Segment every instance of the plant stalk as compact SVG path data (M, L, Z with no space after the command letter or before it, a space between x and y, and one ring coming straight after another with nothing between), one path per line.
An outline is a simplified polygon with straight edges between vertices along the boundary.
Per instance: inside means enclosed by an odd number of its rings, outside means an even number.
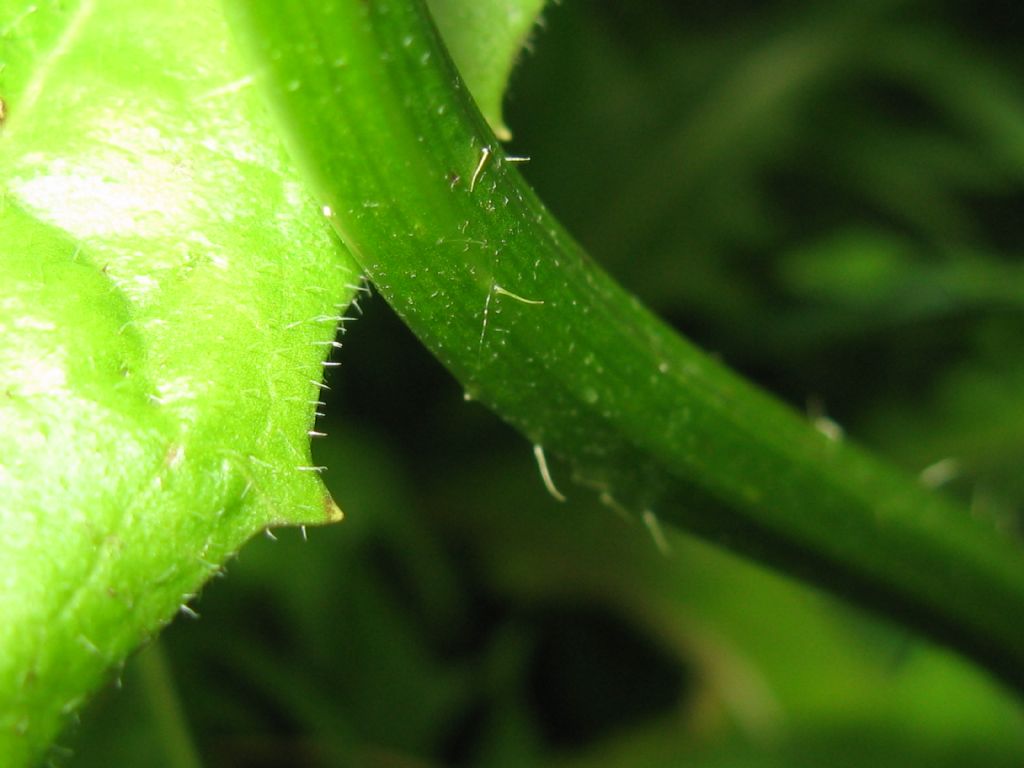
M227 0L289 143L339 236L398 314L465 387L467 397L485 403L529 438L557 480L567 461L577 482L594 489L607 504L660 518L851 598L968 655L1017 688L1024 689L1024 552L1018 544L844 440L817 430L808 420L737 376L674 332L593 263L532 192L483 120L446 52L423 3L418 0L288 0L271 4Z

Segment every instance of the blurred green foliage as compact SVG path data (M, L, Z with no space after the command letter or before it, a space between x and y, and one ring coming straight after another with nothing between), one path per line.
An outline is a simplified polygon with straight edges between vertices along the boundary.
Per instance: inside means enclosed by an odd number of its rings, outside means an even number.
M206 765L236 768L283 766L801 766L1020 765L1024 758L1024 711L1006 690L956 657L811 590L686 537L670 534L666 557L642 522L606 508L552 467L569 504L547 497L526 444L463 394L377 298L345 336L318 462L332 467L327 482L349 518L339 526L254 542L200 598L201 621L179 620L161 640L192 735ZM741 0L588 4L553 5L513 81L507 112L515 152L533 156L525 172L554 211L622 282L702 345L817 418L833 418L852 437L967 502L972 510L1019 536L1024 488L1024 260L1024 9L1010 2L879 0L749 3ZM167 765L160 702L138 665L128 665L122 690L103 693L64 742L73 753L57 761L70 766Z

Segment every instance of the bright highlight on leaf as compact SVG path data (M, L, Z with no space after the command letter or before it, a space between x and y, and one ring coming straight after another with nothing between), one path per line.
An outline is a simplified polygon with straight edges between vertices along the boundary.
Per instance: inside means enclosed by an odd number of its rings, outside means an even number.
M323 523L340 515L311 466L309 443L323 362L359 277L294 174L253 91L251 74L235 59L218 5L196 0L83 0L77 3L0 2L0 93L6 113L0 136L0 559L0 765L17 766L34 762L69 714L142 642L175 616L248 537L270 525Z

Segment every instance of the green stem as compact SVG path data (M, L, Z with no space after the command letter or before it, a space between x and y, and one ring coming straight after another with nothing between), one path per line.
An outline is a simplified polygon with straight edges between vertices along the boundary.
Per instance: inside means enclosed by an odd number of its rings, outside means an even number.
M594 265L526 185L480 116L419 0L289 0L271 4L229 0L243 39L254 53L287 139L341 238L400 316L465 386L467 396L485 402L548 454L570 461L577 481L596 489L607 502L639 512L654 510L666 520L856 599L969 654L1017 686L1024 687L1024 552L993 530L852 446L822 434L800 416L735 375L681 338Z
M170 768L202 768L202 764L192 740L188 725L175 687L169 665L160 641L156 640L138 654L137 661L141 683L165 757L166 765Z

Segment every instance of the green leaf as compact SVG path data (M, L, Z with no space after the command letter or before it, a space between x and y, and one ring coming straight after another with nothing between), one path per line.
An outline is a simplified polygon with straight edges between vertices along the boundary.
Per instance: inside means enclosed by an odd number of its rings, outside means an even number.
M544 0L428 0L430 11L465 82L485 118L498 138L505 141L511 138L511 132L503 121L502 103L512 70L544 6Z
M340 517L310 460L309 441L323 362L358 273L294 175L234 50L218 6L198 0L84 0L78 3L0 3L0 67L6 118L0 137L0 582L0 764L16 767L36 759L70 712L139 644L165 624L252 534L272 525L322 523Z
M244 38L265 68L266 84L291 144L318 195L332 206L337 231L384 296L423 341L466 387L466 395L490 406L529 438L550 486L548 456L568 459L579 482L595 489L608 505L639 513L655 530L660 517L850 596L967 653L1013 684L1024 686L1024 644L1017 619L1024 610L1024 558L1014 542L843 440L839 428L822 419L814 425L726 369L673 332L595 266L526 185L486 124L444 52L422 3L414 1L290 0L270 6L231 0Z

